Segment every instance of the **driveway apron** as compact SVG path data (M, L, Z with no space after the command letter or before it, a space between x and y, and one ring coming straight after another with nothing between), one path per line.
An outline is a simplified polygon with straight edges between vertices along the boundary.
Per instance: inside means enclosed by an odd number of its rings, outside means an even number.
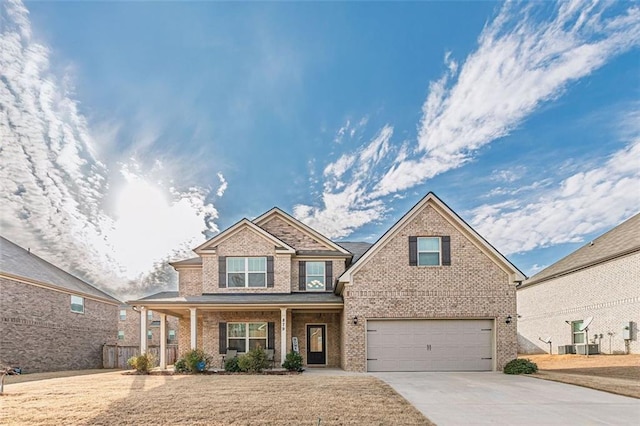
M577 386L522 376L514 376L496 372L452 373L391 372L387 373L371 373L391 386L438 426L457 425L640 425L640 399L616 395Z

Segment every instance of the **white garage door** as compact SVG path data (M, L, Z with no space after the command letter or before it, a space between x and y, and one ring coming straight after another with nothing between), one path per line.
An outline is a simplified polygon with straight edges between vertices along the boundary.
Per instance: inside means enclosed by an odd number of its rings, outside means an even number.
M490 371L493 367L493 320L372 320L367 322L367 371Z

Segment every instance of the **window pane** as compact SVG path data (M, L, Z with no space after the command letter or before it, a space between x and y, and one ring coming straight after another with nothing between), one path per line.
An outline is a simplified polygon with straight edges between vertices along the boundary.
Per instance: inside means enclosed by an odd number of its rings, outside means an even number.
M72 295L71 298L71 311L81 313L85 312L84 311L84 299L81 297Z
M254 337L262 337L266 338L267 336L267 323L249 323L249 337L253 338Z
M245 270L245 258L227 258L227 272L244 272Z
M262 257L258 258L249 258L248 261L248 271L253 272L266 272L266 258Z
M126 320L126 310L120 310L120 320Z
M236 337L242 337L242 338L246 337L246 325L243 323L231 323L227 325L228 329L228 336L229 338Z
M324 262L307 262L306 265L306 270L307 276L312 275L323 275L325 274L324 270L325 264Z
M265 287L266 285L266 274L264 273L249 273L249 287Z
M422 252L423 251L439 251L440 238L435 237L429 237L425 238L418 238L418 251Z
M573 332L580 332L580 327L582 326L583 322L584 321L573 321L572 324Z
M245 274L243 273L229 273L228 275L228 279L227 286L230 287L245 287Z
M249 349L251 350L256 348L259 346L264 349L266 349L266 339L250 339L249 342Z
M309 290L323 290L325 289L324 276L320 277L320 276L315 277L311 276L307 276L306 283L306 289Z
M574 344L580 344L585 343L585 337L584 333L580 332L581 333L575 333L574 336Z
M245 344L245 339L228 339L228 348L237 350L239 352L244 352L246 351Z
M439 265L439 253L419 253L418 261L418 265L422 265L420 266L427 265Z

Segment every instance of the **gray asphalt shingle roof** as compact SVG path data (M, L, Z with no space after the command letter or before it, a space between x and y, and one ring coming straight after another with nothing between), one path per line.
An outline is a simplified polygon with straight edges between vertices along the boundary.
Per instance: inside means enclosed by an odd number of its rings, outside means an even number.
M351 263L352 264L356 262L373 244L366 242L338 242L336 243L353 254L353 257Z
M114 302L122 303L115 298L80 279L72 275L3 237L0 237L0 272L45 284L65 289L72 293L88 295Z
M521 287L525 287L536 283L554 278L561 275L609 260L640 250L640 213L639 213L589 243L531 277L529 280L525 281Z

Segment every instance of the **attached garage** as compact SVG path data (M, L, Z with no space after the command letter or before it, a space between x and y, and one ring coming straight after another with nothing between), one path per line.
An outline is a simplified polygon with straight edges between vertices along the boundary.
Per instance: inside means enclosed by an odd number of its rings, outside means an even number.
M489 319L472 320L367 320L367 371L493 371L494 343L494 320Z

